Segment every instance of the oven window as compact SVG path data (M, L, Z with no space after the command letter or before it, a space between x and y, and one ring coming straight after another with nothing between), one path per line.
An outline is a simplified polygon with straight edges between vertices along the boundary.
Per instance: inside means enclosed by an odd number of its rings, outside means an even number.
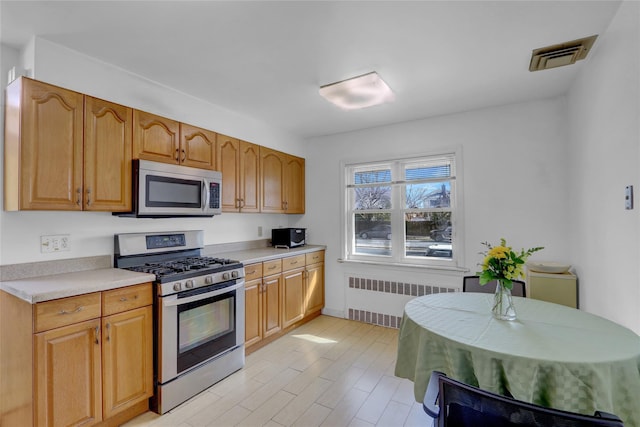
M213 340L233 330L233 299L229 298L223 300L214 302L179 313L179 331L180 339L178 348L180 354Z
M236 311L236 290L222 295L178 306L177 368L179 373L189 368L214 357L223 352L236 346L236 323L235 319Z

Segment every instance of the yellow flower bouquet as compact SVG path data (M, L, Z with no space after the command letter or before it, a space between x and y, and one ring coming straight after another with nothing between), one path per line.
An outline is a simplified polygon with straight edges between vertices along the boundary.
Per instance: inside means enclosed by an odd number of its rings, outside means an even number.
M481 243L487 247L487 251L480 253L485 256L481 265L483 270L478 273L481 286L495 280L500 281L505 288L512 289L513 285L512 281L520 278L524 278L523 266L529 256L535 252L544 249L543 247L536 247L526 250L522 249L519 253L514 251L507 244L505 239L501 238L499 246L494 246L487 242Z

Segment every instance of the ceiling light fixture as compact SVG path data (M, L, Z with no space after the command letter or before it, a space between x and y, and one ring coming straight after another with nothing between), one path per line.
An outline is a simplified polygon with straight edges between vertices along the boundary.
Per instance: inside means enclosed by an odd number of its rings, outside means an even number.
M361 109L393 101L396 97L389 87L379 76L376 72L371 72L366 74L338 82L325 85L320 87L319 92L321 96L342 109L347 110Z

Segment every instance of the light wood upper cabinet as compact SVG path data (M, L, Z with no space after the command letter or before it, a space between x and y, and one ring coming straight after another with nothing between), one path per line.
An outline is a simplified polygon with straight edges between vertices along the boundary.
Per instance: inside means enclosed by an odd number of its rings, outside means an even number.
M260 146L225 135L217 134L218 151L217 160L218 168L222 174L222 212L260 212L259 196L260 168Z
M216 170L216 133L211 131L156 115L142 111L134 110L134 143L133 154L135 158L173 164L178 164L203 169Z
M70 210L129 211L131 207L131 167L132 109L23 77L7 86L7 100L5 134L5 210Z
M7 87L6 121L5 128L5 210L82 210L83 131L83 112L84 98L82 94L22 77Z
M264 147L260 148L260 164L262 176L261 185L262 202L261 207L261 212L283 213L300 214L305 212L305 163L304 159Z
M285 213L285 179L284 172L286 161L283 153L263 147L260 148L260 165L262 173L261 187L262 201L261 208L262 212Z
M211 131L186 124L180 122L180 163L186 166L203 169L216 170L216 157L217 153L216 146L216 133Z
M290 155L286 155L285 179L286 209L286 213L293 214L301 214L305 213L305 160L306 159Z
M132 161L132 145L133 109L92 97L85 96L84 143L84 210L122 212L131 211L132 198L131 189Z
M139 110L134 110L133 158L176 164L180 162L181 157L179 135L179 122Z

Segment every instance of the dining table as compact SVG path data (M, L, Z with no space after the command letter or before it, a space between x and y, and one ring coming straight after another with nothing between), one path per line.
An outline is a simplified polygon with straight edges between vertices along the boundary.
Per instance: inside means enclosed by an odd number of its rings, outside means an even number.
M602 317L571 307L528 298L513 297L517 318L512 321L495 319L491 313L493 295L488 293L453 292L425 295L411 300L406 304L400 326L395 375L413 381L416 401L422 402L432 370L440 371L452 378L483 389L539 405L590 415L597 411L613 413L622 419L625 426L640 427L640 337L630 329Z

